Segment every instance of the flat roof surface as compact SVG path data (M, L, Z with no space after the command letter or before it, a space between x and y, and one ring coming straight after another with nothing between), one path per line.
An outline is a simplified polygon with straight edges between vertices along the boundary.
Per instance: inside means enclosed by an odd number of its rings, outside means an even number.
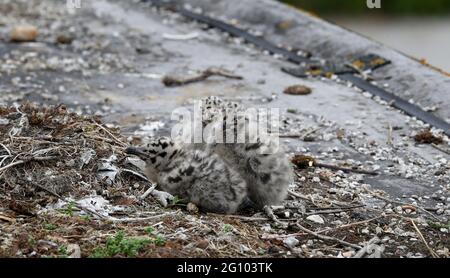
M35 7L25 1L13 5L24 6L26 21L37 26L40 32L37 42L15 44L7 40L8 28L22 21L15 12L3 13L0 19L0 86L0 103L8 104L29 100L44 104L64 103L71 109L80 113L101 115L106 122L118 125L126 136L167 134L174 122L170 120L171 114L178 107L192 108L192 100L213 95L240 102L247 107L267 107L280 108L283 118L281 133L291 138L282 138L290 153L309 155L324 163L352 168L357 167L380 172L379 176L372 176L319 169L298 171L298 187L302 188L302 181L314 190L334 190L336 194L362 194L359 198L369 206L380 207L380 200L362 193L366 187L386 192L395 200L443 210L440 217L448 220L450 193L450 140L438 131L432 130L445 141L437 147L427 144L418 144L413 137L427 126L383 102L339 80L322 78L297 78L282 72L280 68L292 65L236 38L165 10L158 10L146 4L109 0L82 1L82 8L68 12L65 6L51 1L34 1ZM264 35L270 41L307 50L317 57L337 61L367 53L375 53L393 61L391 65L376 70L373 75L379 85L396 94L421 105L447 121L450 117L450 81L448 77L390 49L304 13L271 1L186 1L194 10L199 7L208 14L225 19ZM213 76L207 80L177 87L167 87L161 82L164 76L190 76L211 67L222 68L244 78L239 80ZM291 85L303 85L313 89L309 95L287 95L282 92ZM75 38L71 44L59 44L54 42L58 34ZM285 21L287 28L277 29Z

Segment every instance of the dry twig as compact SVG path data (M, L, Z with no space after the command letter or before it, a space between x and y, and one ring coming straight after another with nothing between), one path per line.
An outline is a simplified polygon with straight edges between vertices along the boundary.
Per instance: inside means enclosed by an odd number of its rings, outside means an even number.
M38 187L38 188L43 190L58 198L61 198L61 196L55 192L54 192L51 190L45 187L33 182L29 183L36 187Z
M362 248L361 246L347 242L345 241L334 237L322 235L308 229L297 223L297 227L301 230L322 240L329 241L333 241L341 244L347 246L351 247L358 250Z
M28 162L35 161L46 161L53 160L59 158L58 156L50 156L46 157L33 157L26 159L13 162L1 168L0 167L0 172L1 172L15 166L23 164Z
M152 186L142 194L139 198L139 199L143 200L147 198L155 189L157 185L156 184L152 184Z
M419 206L404 202L392 200L388 198L382 196L372 191L368 190L365 190L369 193L374 197L389 203L394 203L400 205L407 206L411 206L416 208L427 214L436 220L441 221L440 219L426 209Z
M332 165L316 162L314 164L315 167L320 167L338 171L340 170L344 172L352 172L361 174L372 175L377 175L380 173L373 171L363 170L350 168L342 167L336 165Z
M2 147L7 151L8 155L8 156L12 156L11 152L4 144L0 143L1 148Z
M279 134L279 137L282 138L302 138L304 141L304 138L316 132L322 128L323 127L318 127L303 133L305 134Z
M13 223L17 222L16 221L16 219L10 217L4 214L3 215L0 211L0 220L7 221Z
M145 181L151 183L151 181L145 176L137 172L127 169L123 169L120 171L124 172L129 173L136 176Z
M316 232L314 233L321 234L328 232L333 231L344 229L345 229L356 226L370 223L383 217L385 216L378 216L367 220L349 223L350 224L341 225L336 227L323 229ZM295 233L284 235L275 235L272 237L277 238L285 238L294 236L303 236L309 234L304 232L303 232L301 233Z
M174 215L180 212L178 211L169 211L171 212L167 212L157 215L148 217L138 218L117 218L111 217L106 219L109 220L113 222L127 223L134 222L143 222L152 220L166 216L170 215Z
M278 219L274 213L272 207L270 206L264 206L263 210L269 218L270 219L276 223L282 226L283 227L287 227L288 225L288 224L279 220Z
M98 122L93 121L96 126L97 126L107 133L115 142L124 147L128 146L127 145L126 143L125 145L125 143L121 141L116 137L107 129L100 124L96 123Z
M411 222L414 228L422 241L430 253L433 258L439 258L439 257L431 248L428 244L423 235L415 223L413 219L410 219Z
M388 133L387 144L391 146L393 145L393 138L392 134L393 132L393 128L391 124L389 122L388 125Z
M229 218L238 219L244 221L252 222L252 221L256 222L261 221L267 221L271 220L271 219L264 217L251 217L239 215L227 215L215 213L207 213L207 215L218 217Z
M333 214L347 211L359 208L362 208L366 206L364 205L355 205L357 206L343 207L345 208L332 209L328 209L316 211L313 211L306 214L307 215L325 214Z
M203 81L207 79L212 76L220 76L231 79L235 79L240 80L244 78L241 76L235 75L225 70L214 68L209 68L198 75L186 78L180 78L169 76L165 76L162 81L163 82L165 86L171 87L180 86L192 83Z
M296 197L310 202L314 204L316 204L315 203L311 196L307 196L303 194L295 192L291 190L288 190L288 194L294 197ZM325 201L333 205L342 206L348 206L348 203L346 203L334 200L326 199L325 200Z

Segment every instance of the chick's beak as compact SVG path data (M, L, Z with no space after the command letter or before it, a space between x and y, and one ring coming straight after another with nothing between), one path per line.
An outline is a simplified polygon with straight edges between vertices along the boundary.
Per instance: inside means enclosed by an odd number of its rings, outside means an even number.
M135 155L141 158L145 157L146 155L146 153L140 148L133 147L129 147L125 149L125 153L132 155Z

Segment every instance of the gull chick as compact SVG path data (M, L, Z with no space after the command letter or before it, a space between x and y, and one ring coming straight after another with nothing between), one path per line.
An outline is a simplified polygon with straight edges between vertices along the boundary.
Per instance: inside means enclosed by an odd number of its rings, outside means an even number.
M214 143L205 144L202 148L209 152L219 155L226 163L232 167L246 180L249 199L259 208L279 204L286 198L289 185L293 179L293 169L289 160L279 139L269 136L260 136L251 143L247 142L249 137L249 119L244 115L244 121L238 121L237 118L242 116L244 110L242 106L235 102L224 101L217 97L207 97L202 100L202 123L204 128L215 126L211 129L222 129L223 136L229 132L234 135L234 139L237 140L237 134L245 134L245 143Z
M149 179L157 183L162 190L195 204L199 207L207 211L212 212L230 214L235 213L247 195L247 189L245 180L241 178L238 172L228 166L217 154L209 154L202 150L184 149L172 139L167 137L161 137L151 141L143 147L130 147L126 149L126 153L138 156L146 163L145 173Z

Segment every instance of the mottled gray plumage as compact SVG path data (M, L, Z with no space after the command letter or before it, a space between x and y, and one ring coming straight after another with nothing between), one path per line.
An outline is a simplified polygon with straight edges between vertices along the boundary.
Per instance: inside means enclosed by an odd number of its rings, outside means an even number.
M207 211L221 213L235 213L245 198L247 189L245 180L233 169L226 164L217 154L209 154L201 150L188 149L184 149L171 139L166 137L162 137L152 141L143 147L137 148L127 148L126 153L137 155L146 162L146 174L148 178L158 183L162 190L193 203Z
M220 143L205 144L202 148L209 152L219 155L223 159L240 174L247 182L248 198L260 208L268 205L276 205L282 202L286 197L289 184L293 181L293 169L290 163L283 147L277 138L266 136L257 138L256 142L252 143L248 143L248 124L249 122L247 118L243 121L236 120L244 110L238 103L224 101L216 97L210 97L202 100L203 123L204 127L210 127L214 124L216 128L222 128L224 134L231 129L231 133L236 135L242 131L247 137L245 143L224 144Z

